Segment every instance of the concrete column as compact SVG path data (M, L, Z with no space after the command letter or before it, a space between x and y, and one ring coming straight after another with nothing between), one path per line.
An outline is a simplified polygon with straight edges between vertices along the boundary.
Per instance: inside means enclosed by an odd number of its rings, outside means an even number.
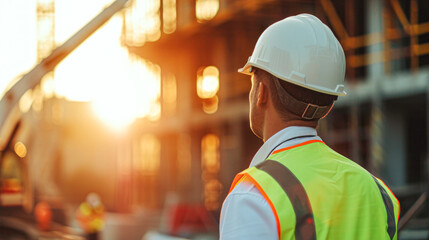
M384 141L383 136L385 119L384 118L383 106L380 88L380 81L384 74L384 64L381 62L376 62L377 55L368 55L368 61L376 63L367 66L368 70L368 76L367 78L373 89L372 96L372 106L370 132L370 154L368 168L373 174L378 175L382 171L381 166L387 166L383 164L384 160ZM368 33L383 32L384 27L383 18L383 0L366 0L367 11L367 25ZM383 51L383 43L371 45L367 48L368 54Z
M381 172L381 176L386 182L390 187L401 186L406 185L406 120L404 115L401 110L395 110L395 105L390 108L386 108L385 119L390 120L385 122L386 129L390 129L395 131L384 131L385 145L389 147L389 151L385 151L385 161L382 166L383 171Z
M367 34L371 33L380 32L380 33L384 32L383 9L383 0L366 0L366 7L367 5L366 13L367 19L366 23L367 25L366 27L368 30ZM384 67L382 62L368 65L368 79L374 79L384 74ZM366 48L368 53L379 52L383 51L383 43L381 43L370 45ZM375 55L369 55L367 61L372 62L378 56Z

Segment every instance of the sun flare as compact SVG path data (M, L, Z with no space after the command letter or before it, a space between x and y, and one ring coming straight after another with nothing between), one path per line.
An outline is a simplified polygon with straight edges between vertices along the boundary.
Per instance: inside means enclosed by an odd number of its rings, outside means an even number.
M122 16L116 15L86 41L58 66L55 75L55 93L72 101L84 101L91 102L95 114L113 129L122 129L139 117L148 117L152 119L158 119L160 112L159 100L160 90L160 70L157 66L130 54L125 47L121 46ZM58 29L71 23L63 19L68 14L64 13L58 20ZM62 40L67 38L62 35L71 34L64 32L57 33L57 38ZM68 7L60 5L60 9L71 9L75 4L66 3Z
M136 0L128 8L115 15L68 56L56 67L54 72L46 76L42 81L41 88L46 99L55 96L69 101L90 102L95 113L104 122L115 129L123 128L138 118L148 118L154 121L160 117L160 86L161 70L159 66L151 63L129 53L127 48L121 43L121 39L128 42L128 36L136 40L149 41L160 34L160 2L141 0ZM16 79L49 54L54 47L62 44L106 7L114 0L99 0L95 1L79 0L70 1L64 0L26 0L24 4L19 1L0 1L0 21L5 23L12 19L11 24L0 24L0 31L5 34L0 40L0 67L0 94ZM171 15L164 16L170 27L169 34L175 30L175 12L170 11ZM168 0L166 7L175 7L175 0ZM30 106L33 99L27 97L28 98Z

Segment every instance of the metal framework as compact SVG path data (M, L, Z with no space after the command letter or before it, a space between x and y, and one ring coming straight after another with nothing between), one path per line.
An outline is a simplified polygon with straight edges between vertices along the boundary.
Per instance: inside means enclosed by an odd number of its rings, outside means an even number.
M40 61L45 57L49 55L49 54L55 46L55 4L54 0L43 1L37 0L37 31L38 35L37 42L37 60Z
M358 36L351 36L346 29L337 12L334 5L331 0L320 0L321 5L339 38L345 50L352 50L363 47L380 43L385 43L388 45L389 41L404 38L407 34L411 39L409 48L405 48L393 50L386 47L381 51L362 54L353 54L348 57L348 64L354 68L368 65L380 62L384 62L388 65L385 70L390 71L389 61L392 60L410 56L411 60L411 69L416 70L419 64L418 60L418 56L429 54L429 43L418 44L418 37L429 32L429 22L423 23L418 23L418 5L417 0L410 0L410 20L408 20L405 13L398 0L384 0L383 16L385 20L384 32L380 32L370 33ZM402 30L391 25L394 16L399 21L406 35L402 34Z

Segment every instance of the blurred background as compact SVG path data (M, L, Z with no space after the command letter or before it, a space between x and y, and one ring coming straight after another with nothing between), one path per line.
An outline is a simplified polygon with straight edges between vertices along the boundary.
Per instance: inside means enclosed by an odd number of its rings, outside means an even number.
M332 29L344 48L347 62L346 77L347 97L340 97L330 115L321 121L318 131L324 141L335 150L355 161L386 182L400 200L402 218L409 209L419 210L401 231L399 239L429 239L429 219L425 193L428 186L429 82L429 1L423 0L121 0L24 0L20 1L0 0L0 91L2 98L0 113L0 239L81 239L85 233L77 217L77 212L89 193L97 193L104 207L99 239L179 239L172 236L194 239L217 239L220 208L235 174L247 168L253 155L263 143L250 132L248 120L248 105L249 77L237 73L237 69L244 65L262 31L271 24L286 17L304 12L314 14ZM90 30L77 32L89 22L98 22L96 15L105 17L106 22ZM108 13L102 10L119 2L123 4ZM87 39L70 38L75 36L88 35ZM78 48L71 48L67 43L74 43Z

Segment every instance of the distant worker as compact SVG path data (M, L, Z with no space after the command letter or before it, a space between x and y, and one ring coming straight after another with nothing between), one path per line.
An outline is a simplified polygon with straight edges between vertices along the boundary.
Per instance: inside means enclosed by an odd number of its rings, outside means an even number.
M249 116L251 130L265 142L255 155L248 169L238 174L222 207L220 225L220 240L261 239L268 240L277 239L286 240L329 239L342 240L361 239L366 240L397 239L397 224L400 212L399 203L394 195L384 183L357 164L329 148L316 133L318 121L328 114L338 96L344 96L345 58L342 47L330 29L317 18L309 14L302 14L284 19L269 26L258 39L252 55L240 72L251 75L251 89L249 94L250 110Z
M52 218L53 217L52 210L50 206L47 202L43 201L40 202L36 204L34 212L37 224L38 224L39 229L46 231L50 230L51 226Z
M105 211L104 206L101 201L99 196L95 193L89 193L86 198L86 201L80 204L76 214L79 222L81 226L87 235L87 240L95 240L99 239L99 233L103 229L104 225L104 215Z

